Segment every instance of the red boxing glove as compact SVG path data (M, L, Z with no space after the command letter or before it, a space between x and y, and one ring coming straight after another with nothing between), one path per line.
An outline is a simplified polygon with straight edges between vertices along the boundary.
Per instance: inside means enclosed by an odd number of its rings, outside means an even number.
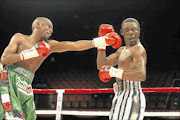
M119 48L121 46L122 42L122 40L120 36L115 32L112 32L105 35L105 40L107 45L112 45L113 48Z
M109 74L109 70L111 66L105 66L101 67L101 68L99 72L99 77L102 82L106 82L110 81L111 77Z
M35 46L30 49L25 50L20 53L20 56L22 60L31 59L29 58L37 57L41 55L45 57L49 55L50 53L50 49L48 44L44 41L40 42L39 41L36 45L35 43Z
M118 78L123 79L124 70L119 69L112 67L114 66L104 65L106 66L102 66L99 72L99 77L101 81L106 82L110 81L111 78L114 77Z
M121 38L116 32L112 32L107 34L103 37L94 38L93 41L93 42L95 46L96 47L101 48L99 47L107 46L111 46L112 44L113 48L119 48L121 46L122 42Z
M45 57L49 55L50 53L49 45L45 42L43 41L38 43L35 45L35 47L37 50L38 54L44 56Z
M99 28L98 37L102 37L106 35L107 33L114 32L114 29L112 25L107 24L103 24L99 26Z
M4 70L1 74L1 79L8 79L8 74L6 70Z

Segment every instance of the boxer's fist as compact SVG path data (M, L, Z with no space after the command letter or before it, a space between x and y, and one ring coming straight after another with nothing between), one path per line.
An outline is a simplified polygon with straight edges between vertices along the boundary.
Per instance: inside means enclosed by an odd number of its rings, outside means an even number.
M113 48L119 48L121 45L122 41L120 37L117 33L113 32L107 34L103 37L94 38L93 40L95 47L108 46L113 46Z
M113 32L106 34L105 37L106 44L111 46L111 44L113 48L119 48L121 46L122 42L121 38L116 32Z
M39 55L41 55L45 57L49 55L50 53L49 45L45 42L44 41L37 43L35 46L35 47Z
M105 66L101 67L101 68L99 72L99 77L101 81L106 82L110 81L111 77L109 73L109 70L111 66Z
M39 43L35 44L35 46L30 49L25 50L20 53L20 56L22 60L31 59L29 58L37 57L41 55L45 57L49 55L50 53L50 49L47 43L43 41L41 42L37 42Z
M114 66L104 65L106 66L102 66L99 72L99 77L101 81L106 82L110 81L111 78L114 77L118 78L123 79L123 76L124 70L119 69L112 67Z
M1 76L1 79L8 79L8 75L6 70L4 70L1 74L0 78Z
M122 42L121 38L116 32L112 32L107 34L103 37L94 38L93 40L95 47L107 46L111 46L112 44L113 48L119 48L121 46Z
M106 35L107 33L114 32L114 29L112 25L107 24L103 24L99 26L99 28L98 37L102 37Z

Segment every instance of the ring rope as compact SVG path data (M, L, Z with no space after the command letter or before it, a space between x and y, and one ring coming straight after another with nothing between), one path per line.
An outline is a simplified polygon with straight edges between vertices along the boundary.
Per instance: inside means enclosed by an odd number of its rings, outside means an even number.
M61 113L63 115L70 115L85 116L109 116L109 111L78 111L66 110L62 110ZM144 116L149 117L160 117L164 116L169 117L171 116L176 117L180 116L180 112L146 112L145 111ZM36 114L39 115L50 115L54 114L54 115L56 114L56 110L36 110Z
M64 93L75 94L85 94L100 93L113 93L114 91L114 89L112 88L104 88L102 89L33 89L34 94L35 93L44 94L52 93L50 94L55 93L57 93L58 90L64 90ZM156 87L158 88L142 88L142 92L180 92L180 87L158 87L160 88Z
M57 93L59 97L57 97L57 106L56 110L36 110L36 114L38 115L39 113L40 115L47 114L56 114L56 120L61 120L61 115L70 115L87 116L109 116L109 111L70 111L60 110L62 109L63 93L78 94L85 94L102 93L113 93L114 91L114 89L110 88L105 88L101 89L33 89L34 94L35 93L44 94L48 94ZM145 112L144 116L153 117L171 117L169 116L176 117L176 116L180 117L180 111L176 112L171 112L167 111L169 112ZM142 91L145 92L180 92L180 87L164 87L160 88L142 88Z

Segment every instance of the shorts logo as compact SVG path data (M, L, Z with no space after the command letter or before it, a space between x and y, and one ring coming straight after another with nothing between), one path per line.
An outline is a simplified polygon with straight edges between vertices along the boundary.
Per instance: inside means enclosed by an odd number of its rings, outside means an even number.
M30 86L31 87L27 87L26 92L26 93L30 94L31 90L32 92L32 87Z
M16 85L17 85L19 91L27 95L33 95L32 89L31 85L29 85L24 81L20 79L22 78L18 77Z

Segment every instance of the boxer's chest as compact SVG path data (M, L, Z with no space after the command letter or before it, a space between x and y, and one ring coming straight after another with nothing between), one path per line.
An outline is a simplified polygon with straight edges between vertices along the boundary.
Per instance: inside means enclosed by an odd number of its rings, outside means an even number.
M129 49L126 49L122 50L122 51L119 57L118 62L118 66L121 68L126 69L130 69L134 68L133 59L131 52Z
M32 71L33 72L35 72L39 67L45 59L45 56L44 58L41 54L40 56L32 58L18 62L17 64L22 66ZM17 54L18 53L19 53L24 50L31 49L34 45L33 46L30 42L26 41L28 42L24 42L18 46Z

